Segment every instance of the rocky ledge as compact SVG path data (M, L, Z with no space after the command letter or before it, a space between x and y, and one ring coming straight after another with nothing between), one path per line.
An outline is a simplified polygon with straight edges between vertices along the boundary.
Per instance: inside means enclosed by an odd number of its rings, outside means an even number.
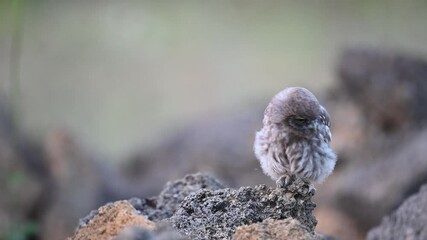
M75 234L68 240L85 239L273 239L299 239L324 239L314 231L317 222L312 213L316 205L310 200L315 193L314 188L298 179L285 189L271 188L264 185L234 189L226 188L215 179L208 175L197 173L176 181L167 183L164 189L159 196L148 199L133 199L108 204L92 212L81 220Z

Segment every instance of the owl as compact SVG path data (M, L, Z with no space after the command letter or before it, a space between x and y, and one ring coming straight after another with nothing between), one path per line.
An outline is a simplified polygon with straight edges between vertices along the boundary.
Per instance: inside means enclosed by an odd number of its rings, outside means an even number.
M263 125L262 129L256 133L254 145L254 153L259 161L264 173L272 178L276 183L278 187L286 187L296 178L300 178L304 181L310 183L316 183L321 182L332 173L337 159L335 154L329 146L332 137L330 129L330 116L323 106L321 106L316 98L309 90L299 87L290 87L283 90L274 96L264 112Z

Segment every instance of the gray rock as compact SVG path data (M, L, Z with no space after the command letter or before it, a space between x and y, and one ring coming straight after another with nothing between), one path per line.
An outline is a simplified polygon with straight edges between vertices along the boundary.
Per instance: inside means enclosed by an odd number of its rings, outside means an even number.
M132 198L128 200L129 202L138 212L139 213L143 215L147 218L152 221L159 221L167 217L170 213L167 212L162 210L157 207L157 199L158 198L155 197L151 198L142 199L136 198Z
M80 228L84 227L88 224L91 219L92 219L99 213L97 209L96 210L92 210L89 214L84 217L80 219L79 218L79 222L77 227L75 231L79 230ZM110 202L109 204L111 204Z
M168 224L164 222L160 222L162 223L157 224L155 229L153 231L139 227L135 226L131 226L126 228L115 240L187 240L189 239L179 233Z
M408 198L395 212L388 216L384 217L381 225L371 230L368 235L367 239L370 240L402 239L419 240L427 239L427 185L423 185L420 191L416 194Z
M284 219L290 217L298 220L312 232L318 223L312 214L315 205L311 200L315 190L301 180L297 180L286 189L270 188L264 185L252 187L243 187L237 190L231 189L209 190L205 189L198 192L185 198L180 207L170 220L175 228L192 239L230 239L238 226L260 222L266 219Z
M184 198L202 189L215 190L223 188L225 187L214 178L206 174L200 173L186 175L183 179L169 182L165 185L163 190L157 198L143 199L134 198L129 200L136 210L140 211L144 215L148 217L148 219L156 222L172 216L175 212Z
M158 222L164 219L171 217L175 212L184 198L191 194L195 193L199 190L204 189L215 190L223 188L225 187L214 178L206 174L200 173L186 175L183 179L181 179L174 181L168 182L158 197L146 198L147 199L132 198L127 201L141 214L148 218L150 221ZM80 219L77 227L75 231L87 225L92 218L98 214L98 210L92 210L88 215ZM107 203L106 206L113 203Z
M199 173L193 174L187 175L182 179L176 181L168 182L160 194L158 198L158 206L166 211L170 213L169 218L176 211L179 205L184 199L186 197L197 192L202 189L212 190L216 190L226 188L214 178L207 174Z
M151 231L147 229L136 226L131 226L126 228L114 239L117 240L156 240L155 234Z
M156 240L189 240L189 239L181 234L170 225L169 223L163 221L157 224L156 225L156 229L155 227L154 233L156 237Z

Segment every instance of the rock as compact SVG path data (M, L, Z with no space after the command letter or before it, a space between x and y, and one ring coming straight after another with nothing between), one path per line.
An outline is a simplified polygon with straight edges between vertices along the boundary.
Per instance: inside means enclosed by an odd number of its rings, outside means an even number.
M314 194L314 190L310 186L298 179L286 189L270 188L264 185L252 187L243 187L237 190L232 189L208 190L201 190L196 193L185 198L176 212L169 220L177 230L186 235L192 239L230 239L238 226L260 222L268 218L280 220L291 217L298 220L312 232L317 224L316 220L312 214L315 204L311 202L311 198Z
M139 213L143 215L148 219L152 221L159 221L165 218L169 213L160 209L157 208L157 199L156 197L143 199L135 198L135 197L128 200L129 202L138 212Z
M79 223L77 229L79 229L83 227L87 226L87 225L91 219L92 219L96 216L97 216L99 212L98 208L97 210L93 210L86 216L80 219L79 218Z
M226 188L216 180L208 175L197 173L176 181L167 183L164 189L159 196L152 199L142 199L134 198L128 201L121 201L108 204L92 212L80 221L78 230L70 240L88 238L99 239L108 239L117 236L117 239L160 240L209 239L230 239L238 226L259 223L267 219L271 219L272 231L282 236L277 227L282 226L287 222L294 224L289 227L290 234L297 228L306 231L307 236L318 236L313 232L317 222L312 213L315 206L310 200L315 191L312 186L299 179L297 179L285 189L277 188L270 188L264 185L252 187L244 187L237 190ZM157 222L154 230L154 223L145 219L150 218ZM287 219L284 223L273 221Z
M163 223L156 224L156 228L152 231L141 227L131 226L125 229L115 240L189 240L185 237L180 234L168 224L161 222Z
M425 144L427 141L427 129L424 129L410 140L402 144L401 148L396 149L385 156L381 159L374 162L367 162L357 168L349 169L345 173L343 172L337 182L337 189L335 203L340 209L355 219L362 228L367 229L378 224L383 216L397 207L408 196L417 191L422 183L427 182L427 163L426 159L427 151Z
M409 128L414 129L427 122L427 110L425 107L427 104L427 80L427 61L423 59L405 54L388 51L383 51L366 48L353 48L345 51L339 60L338 73L340 81L340 91L348 96L361 107L370 125L374 125L377 128L386 133L394 133Z
M154 229L154 233L156 237L156 240L188 240L190 239L186 237L181 234L170 225L169 223L165 222L161 222L157 224L156 223L156 228Z
M267 219L260 223L256 223L248 225L238 227L232 239L235 240L256 240L260 239L271 240L280 240L284 239L301 240L321 240L322 238L309 229L303 225L297 220L290 218L285 218L287 219L279 220Z
M206 174L197 173L195 174L186 175L183 179L167 183L163 190L160 194L158 198L158 204L159 208L164 210L168 213L166 217L171 217L185 197L195 193L201 189L216 190L226 188L214 178Z
M78 229L74 235L67 240L90 239L111 239L119 235L126 227L135 225L145 229L151 230L154 229L154 223L146 219L137 212L128 201L119 201L112 203L108 204L102 207L97 210L97 214L91 219L85 225Z
M149 199L142 199L134 198L129 200L133 206L149 219L156 222L172 216L178 208L180 204L184 199L186 197L202 189L213 190L224 188L225 187L214 178L206 174L197 173L187 175L182 179L174 181L168 182L158 197Z
M131 227L127 227L114 239L117 240L155 240L156 238L153 232L144 228L139 227L135 226L129 226Z
M368 240L395 239L401 239L422 240L427 239L427 184L424 184L418 193L410 197L394 212L388 216L384 217L381 225L371 230L368 234L367 238Z

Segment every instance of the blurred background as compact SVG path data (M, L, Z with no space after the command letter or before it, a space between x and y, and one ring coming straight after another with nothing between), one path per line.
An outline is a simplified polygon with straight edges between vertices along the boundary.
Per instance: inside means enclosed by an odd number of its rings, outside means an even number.
M332 115L334 140L331 144L340 157L336 173L318 188L316 216L319 222L317 231L343 239L363 239L365 233L427 181L427 159L423 159L425 139L423 128L427 113L427 64L427 3L423 1L162 1L107 1L0 0L0 185L0 239L60 239L71 235L80 217L108 201L157 195L167 181L181 178L186 174L201 171L210 173L231 187L273 183L262 174L252 153L253 133L261 127L263 110L271 97L286 86L304 86L314 92Z

